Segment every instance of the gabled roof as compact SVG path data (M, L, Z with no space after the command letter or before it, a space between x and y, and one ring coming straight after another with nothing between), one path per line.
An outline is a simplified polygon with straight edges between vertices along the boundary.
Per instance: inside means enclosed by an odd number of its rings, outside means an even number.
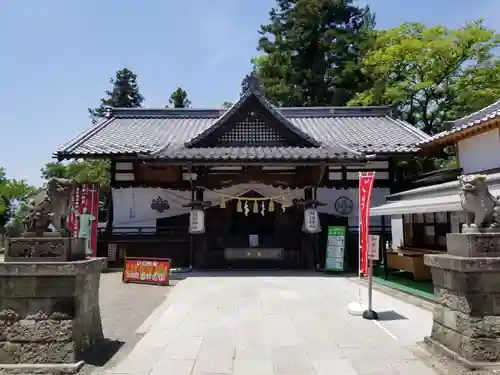
M462 118L454 121L451 129L439 133L420 143L421 146L426 147L437 144L441 144L452 143L456 141L458 136L463 138L469 135L488 130L489 126L500 125L500 99L494 103L480 110Z
M305 147L319 147L320 143L298 128L293 124L284 116L264 97L260 91L251 87L242 95L238 101L234 104L224 113L208 128L185 144L189 148L200 146L203 140L207 139L210 135L219 130L229 122L242 107L246 103L253 98L255 98L261 106L271 114L286 131L290 132L299 137L303 142Z
M170 109L114 108L105 120L89 129L57 150L55 156L62 159L67 158L124 156L165 159L173 161L247 161L285 160L296 161L333 161L349 159L364 159L367 154L381 154L414 153L420 150L416 144L428 139L427 135L405 122L391 118L389 107L327 107L275 108L258 92L250 89L231 109ZM235 114L250 98L255 98L277 121L282 130L294 135L300 142L269 146L256 145L251 143L235 147L222 144L207 147L205 140L222 127L230 125Z

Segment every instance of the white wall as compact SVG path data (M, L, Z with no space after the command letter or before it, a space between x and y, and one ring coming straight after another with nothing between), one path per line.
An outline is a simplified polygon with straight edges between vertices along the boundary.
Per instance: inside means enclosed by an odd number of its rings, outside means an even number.
M404 235L403 220L403 216L401 215L394 215L392 216L391 217L391 226L392 244L392 248L396 249L400 247L401 243L403 243Z
M495 129L463 140L458 142L458 150L460 166L465 174L480 172L496 168L500 168L500 129Z

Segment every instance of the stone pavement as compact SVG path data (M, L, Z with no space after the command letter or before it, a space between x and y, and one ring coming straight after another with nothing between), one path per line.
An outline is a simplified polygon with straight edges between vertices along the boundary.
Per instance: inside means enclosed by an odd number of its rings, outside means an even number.
M244 375L424 375L437 374L413 354L412 347L430 333L432 321L431 312L374 290L374 308L382 313L378 323L347 314L347 305L357 299L361 287L364 300L367 288L344 277L326 277L321 274L256 275L251 273L223 274L213 277L211 273L193 274L176 286L157 314L146 320L141 329L147 332L128 356L105 374L164 375L198 375L221 374Z

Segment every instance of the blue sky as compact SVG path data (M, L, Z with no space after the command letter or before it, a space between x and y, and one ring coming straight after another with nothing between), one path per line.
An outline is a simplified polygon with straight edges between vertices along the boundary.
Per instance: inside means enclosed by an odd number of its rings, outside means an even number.
M23 178L36 185L41 183L40 170L59 146L90 125L86 108L97 106L105 90L110 88L109 80L119 68L127 67L138 73L140 86L147 107L165 106L170 94L176 87L181 86L186 89L194 107L217 107L225 100L235 100L239 94L241 78L250 70L250 58L256 55L259 25L267 21L269 9L275 4L274 0L45 0L0 0L0 71L3 75L0 87L0 167L6 168L8 177ZM378 28L394 27L405 21L416 21L457 27L467 20L484 18L488 25L500 31L500 0L363 0L376 12Z

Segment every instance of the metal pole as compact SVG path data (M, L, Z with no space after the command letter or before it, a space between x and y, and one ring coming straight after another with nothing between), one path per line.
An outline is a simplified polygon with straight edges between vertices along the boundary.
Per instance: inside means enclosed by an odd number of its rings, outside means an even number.
M370 257L369 261L368 280L368 310L371 311L372 309L372 285L373 279L372 281L373 273L373 261Z
M368 268L368 309L364 311L363 315L362 315L364 319L371 320L377 320L378 318L378 314L373 310L372 305L372 287L373 283L372 279L373 275L373 261L370 256L369 258L368 256L368 263L369 261Z

